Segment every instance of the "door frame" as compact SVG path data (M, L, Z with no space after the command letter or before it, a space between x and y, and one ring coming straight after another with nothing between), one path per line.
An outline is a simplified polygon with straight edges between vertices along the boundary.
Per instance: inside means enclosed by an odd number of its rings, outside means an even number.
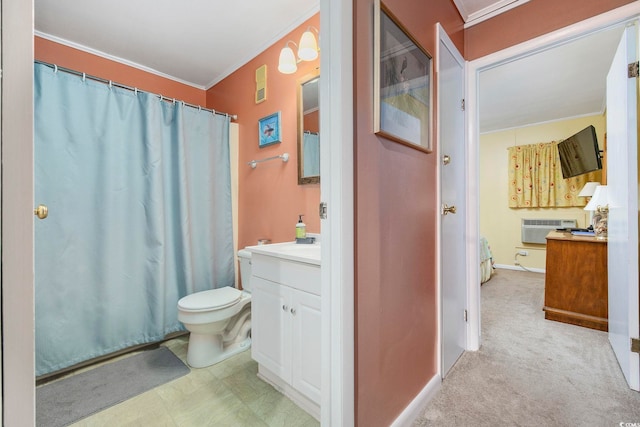
M34 313L33 262L33 69L33 1L1 0L2 36L2 126L1 130L2 182L1 218L2 260L2 425L35 425Z
M340 0L320 0L321 25L320 56L321 75L319 93L323 113L320 117L320 129L325 143L321 144L321 201L327 203L327 218L321 220L321 252L322 372L321 425L326 426L350 426L355 424L355 388L354 263L354 161L353 58L353 2Z
M479 189L477 183L479 179L479 76L481 72L514 60L525 57L601 30L624 23L640 16L640 2L633 2L610 11L491 54L469 62L467 70L467 110L468 124L467 128L468 170L468 196L467 251L470 259L479 259L479 249L477 243L480 235L479 230ZM478 350L481 342L480 303L480 271L474 264L467 283L467 290L469 297L469 332L467 344L469 350Z

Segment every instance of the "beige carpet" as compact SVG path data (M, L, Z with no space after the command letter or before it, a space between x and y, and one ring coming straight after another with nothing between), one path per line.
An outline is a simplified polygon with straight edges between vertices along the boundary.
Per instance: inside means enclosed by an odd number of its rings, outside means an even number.
M542 308L544 299L544 274L497 269L495 276L482 286L482 346L478 352L465 352L443 381L441 390L425 409L422 417L415 421L414 426L618 426L622 423L640 423L640 394L628 388L608 342L607 333L544 319Z

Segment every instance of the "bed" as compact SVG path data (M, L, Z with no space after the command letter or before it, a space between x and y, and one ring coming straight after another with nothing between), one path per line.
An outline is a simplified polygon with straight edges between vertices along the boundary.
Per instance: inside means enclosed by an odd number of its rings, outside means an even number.
M480 264L481 280L481 284L484 283L490 279L493 272L493 261L491 252L490 247L486 238L480 236Z

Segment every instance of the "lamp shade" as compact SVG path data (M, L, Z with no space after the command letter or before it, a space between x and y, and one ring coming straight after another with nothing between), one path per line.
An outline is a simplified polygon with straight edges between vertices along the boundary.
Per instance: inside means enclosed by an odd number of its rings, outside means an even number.
M278 70L282 73L286 74L290 74L294 73L297 69L296 59L293 51L290 47L286 46L280 52L278 67Z
M596 189L596 187L600 185L600 182L587 182L583 187L580 192L579 191L578 197L592 197Z
M298 52L298 56L301 60L308 61L315 60L318 56L318 49L316 39L311 30L306 30L303 34L300 41Z
M585 207L584 210L591 211L596 211L599 206L608 206L609 203L607 185L598 185L595 189L593 196L589 202Z

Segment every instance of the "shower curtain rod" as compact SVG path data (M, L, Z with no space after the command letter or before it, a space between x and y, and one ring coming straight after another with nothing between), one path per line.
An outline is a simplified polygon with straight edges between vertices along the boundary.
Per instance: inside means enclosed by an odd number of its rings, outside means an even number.
M197 105L190 104L184 101L178 100L174 98L168 98L161 95L143 91L137 88L118 83L105 79L67 68L61 67L53 64L38 60L34 60L35 63L41 64L52 68L56 72L61 71L81 77L84 79L88 79L111 86L113 86L128 90L136 93L140 92L147 93L169 102L180 102L184 105L190 107L220 115L228 116L233 120L237 120L237 115L220 112Z

